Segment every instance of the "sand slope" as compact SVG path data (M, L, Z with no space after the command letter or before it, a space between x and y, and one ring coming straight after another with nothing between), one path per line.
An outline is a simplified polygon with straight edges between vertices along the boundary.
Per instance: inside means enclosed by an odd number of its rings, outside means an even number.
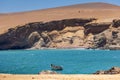
M0 80L120 80L120 75L14 75L4 74L0 74Z
M44 21L44 22L54 20L68 19L71 18L86 18L95 17L99 19L99 21L111 21L116 18L119 18L120 17L119 12L120 14L120 7L118 6L113 5L104 3L88 3L84 4L79 4L70 6L55 8L42 10L30 11L26 12L12 13L4 14L0 15L0 32L2 33L8 29L12 27L15 27L16 25L20 25L31 22L35 22Z
M99 2L94 2L90 3L87 3L79 4L68 6L61 7L64 8L77 8L90 9L119 9L120 7L119 6L107 3Z

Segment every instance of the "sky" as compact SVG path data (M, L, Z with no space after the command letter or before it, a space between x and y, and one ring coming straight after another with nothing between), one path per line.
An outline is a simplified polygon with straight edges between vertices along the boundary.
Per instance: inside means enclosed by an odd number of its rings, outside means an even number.
M120 5L120 0L0 0L0 13L6 13L21 12L35 10L43 9L57 7L69 5L78 4L86 3L93 2L102 2L109 3L117 5Z

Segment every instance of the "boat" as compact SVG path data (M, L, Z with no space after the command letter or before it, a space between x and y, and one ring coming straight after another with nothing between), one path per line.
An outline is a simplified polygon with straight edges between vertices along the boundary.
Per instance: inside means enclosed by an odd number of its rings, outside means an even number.
M56 65L52 64L49 66L51 66L51 70L55 70L55 71L59 70L63 70L63 67L61 66Z

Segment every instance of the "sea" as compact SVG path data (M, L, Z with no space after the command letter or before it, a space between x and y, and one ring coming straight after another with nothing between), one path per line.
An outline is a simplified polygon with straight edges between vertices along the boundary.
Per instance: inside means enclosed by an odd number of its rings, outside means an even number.
M15 74L37 74L44 70L51 70L50 64L58 65L63 67L63 70L61 71L57 71L58 73L63 74L91 74L99 70L107 70L114 66L120 67L120 51L118 50L96 50L78 49L50 49L48 50L12 50L0 51L0 73Z

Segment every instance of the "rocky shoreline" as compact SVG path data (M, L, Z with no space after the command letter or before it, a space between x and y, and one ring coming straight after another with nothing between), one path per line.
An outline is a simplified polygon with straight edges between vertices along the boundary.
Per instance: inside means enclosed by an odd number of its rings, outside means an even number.
M16 28L11 28L6 32L0 35L0 50L6 50L13 49L11 50L20 49L53 49L76 48L95 49L104 49L115 50L119 50L120 48L120 20L118 19L113 20L113 22L97 22L98 19L94 18L86 18L88 19L80 18L76 18L72 19L67 19L55 21L45 22L36 22L30 23L20 26L16 26Z
M120 74L120 67L112 67L111 69L107 70L101 70L97 71L94 73L92 74L101 75L105 75L103 74L111 75L116 74ZM55 71L48 70L44 70L39 73L40 75L43 74L61 74Z
M93 74L99 75L103 74L101 75L106 74L112 75L115 74L120 74L120 67L112 67L111 69L107 70L101 70L97 71L94 73ZM39 73L40 74L61 74L55 71L49 70L48 70L44 70Z
M111 69L107 70L101 70L94 73L95 74L120 74L120 67L112 67Z

